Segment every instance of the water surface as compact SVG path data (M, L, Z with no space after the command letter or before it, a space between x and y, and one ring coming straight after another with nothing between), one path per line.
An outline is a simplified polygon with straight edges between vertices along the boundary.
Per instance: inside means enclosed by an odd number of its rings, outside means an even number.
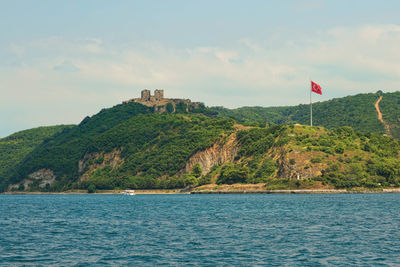
M141 195L131 196L109 195L0 195L0 266L14 265L65 265L88 266L117 265L206 265L210 266L223 265L313 265L400 265L400 194L333 194L329 195Z

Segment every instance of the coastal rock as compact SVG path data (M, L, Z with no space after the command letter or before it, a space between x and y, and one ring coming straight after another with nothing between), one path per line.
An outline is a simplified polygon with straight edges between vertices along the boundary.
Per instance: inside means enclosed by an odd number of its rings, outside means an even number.
M20 182L16 184L13 184L9 185L8 190L9 191L20 188L21 185L23 185L24 190L28 189L35 181L37 181L40 188L45 188L47 184L51 186L55 181L57 177L56 176L53 172L52 170L43 168L39 170L28 175L28 177L24 179Z
M21 184L25 187L23 188L26 189L30 186L31 183L32 185L33 181L28 179L25 179L20 182L21 183L13 184L9 185L7 190L10 191L14 190L12 189L17 189L19 188Z
M208 173L214 165L218 165L234 161L236 155L239 149L239 145L236 139L236 132L227 137L223 138L219 141L215 143L212 147L205 149L207 150L200 151L191 156L187 163L182 172L185 173L191 172L193 168L196 164L199 164L202 170L202 174L204 175Z
M52 170L48 169L41 169L37 171L28 175L29 178L35 180L39 180L39 187L43 188L47 185L46 184L52 185L56 179L56 175L54 174Z
M95 170L103 168L106 166L110 166L113 168L117 167L123 164L124 160L121 156L121 149L114 149L112 152L108 153L101 152L89 153L84 156L83 159L79 160L78 165L78 170L80 174L80 181L82 181L89 178L90 176Z
M273 151L273 157L276 161L278 169L277 178L305 179L321 176L321 171L327 167L326 163L316 163L314 164L310 162L311 158L316 157L322 157L324 154L320 152L313 151L307 152L289 151L287 147L282 147ZM292 163L290 162L292 159Z

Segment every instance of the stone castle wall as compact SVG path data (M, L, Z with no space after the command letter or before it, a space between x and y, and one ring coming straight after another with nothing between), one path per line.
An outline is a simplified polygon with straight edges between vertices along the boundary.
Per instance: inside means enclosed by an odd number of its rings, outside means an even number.
M123 102L124 103L134 102L142 104L150 107L154 107L154 112L160 113L167 112L166 108L168 103L172 104L174 113L176 110L176 106L180 103L184 103L186 106L186 111L188 112L190 107L199 108L199 102L193 102L189 99L176 99L164 98L164 90L160 89L156 89L154 92L154 95L152 95L150 90L145 89L141 91L141 97L128 100Z

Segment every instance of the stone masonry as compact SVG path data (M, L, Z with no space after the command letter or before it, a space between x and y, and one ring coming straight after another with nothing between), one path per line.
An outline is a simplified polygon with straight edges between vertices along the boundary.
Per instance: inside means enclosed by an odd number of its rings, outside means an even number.
M174 113L176 110L176 106L180 103L184 103L187 111L191 108L199 108L199 102L193 102L189 99L178 99L164 98L164 90L160 89L154 90L154 95L151 95L151 91L147 89L141 91L141 97L128 100L123 102L124 103L134 102L142 104L150 107L154 107L154 112L162 113L166 112L166 108L168 103L172 104Z

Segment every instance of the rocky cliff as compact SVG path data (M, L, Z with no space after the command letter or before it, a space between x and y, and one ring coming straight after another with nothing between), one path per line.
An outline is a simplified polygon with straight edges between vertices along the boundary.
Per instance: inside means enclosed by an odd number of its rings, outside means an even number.
M199 151L189 158L184 169L183 173L188 173L192 171L193 167L197 164L199 164L202 170L202 174L205 175L210 172L211 168L215 165L222 165L230 162L234 162L235 157L239 149L239 145L236 138L236 133L226 136L217 142L212 146L203 151Z

